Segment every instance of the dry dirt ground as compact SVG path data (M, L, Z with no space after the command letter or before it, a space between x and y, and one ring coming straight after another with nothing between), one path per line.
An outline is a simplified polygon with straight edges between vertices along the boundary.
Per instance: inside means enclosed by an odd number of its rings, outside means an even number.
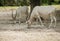
M44 27L39 27L41 26L34 24L36 25L31 25L33 26L29 29L27 29L27 24L24 23L20 24L13 24L9 23L11 24L7 23L0 23L0 41L60 41L60 23L58 21L56 28L50 27L52 28Z

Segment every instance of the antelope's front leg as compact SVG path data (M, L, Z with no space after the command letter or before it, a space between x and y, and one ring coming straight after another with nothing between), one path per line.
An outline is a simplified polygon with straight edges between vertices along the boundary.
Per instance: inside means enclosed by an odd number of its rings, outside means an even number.
M41 22L42 27L44 27L43 23L39 15L38 17L40 24Z

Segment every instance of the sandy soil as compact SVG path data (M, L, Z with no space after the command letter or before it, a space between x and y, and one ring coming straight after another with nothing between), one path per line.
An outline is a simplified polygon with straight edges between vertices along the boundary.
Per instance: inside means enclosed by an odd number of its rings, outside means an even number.
M29 29L27 29L27 25L25 23L19 24L21 25L17 24L10 24L4 23L6 24L0 24L0 41L60 41L60 24L59 22L56 28L50 27L52 28L44 27L43 28L38 25L32 25L34 26Z
M43 31L44 32L38 31L0 31L0 41L60 41L60 33L58 32L53 32L45 31L47 32Z

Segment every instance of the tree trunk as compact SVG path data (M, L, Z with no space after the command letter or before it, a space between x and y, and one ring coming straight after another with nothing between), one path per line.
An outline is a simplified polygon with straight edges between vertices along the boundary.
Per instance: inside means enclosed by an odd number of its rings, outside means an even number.
M40 4L40 0L30 0L31 11L32 13L32 11L35 6L39 6Z

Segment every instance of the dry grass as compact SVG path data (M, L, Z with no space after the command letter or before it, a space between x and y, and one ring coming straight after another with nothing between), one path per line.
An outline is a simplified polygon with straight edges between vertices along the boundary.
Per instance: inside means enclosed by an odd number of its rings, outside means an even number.
M9 9L17 9L19 7L17 6L3 6L5 7L0 7L0 10ZM57 9L60 9L60 5L51 5L53 6Z
M60 5L53 5L55 8L59 10L60 9Z
M4 7L0 7L0 11L9 11L13 9L14 10L15 10L19 7L15 6L6 6Z

